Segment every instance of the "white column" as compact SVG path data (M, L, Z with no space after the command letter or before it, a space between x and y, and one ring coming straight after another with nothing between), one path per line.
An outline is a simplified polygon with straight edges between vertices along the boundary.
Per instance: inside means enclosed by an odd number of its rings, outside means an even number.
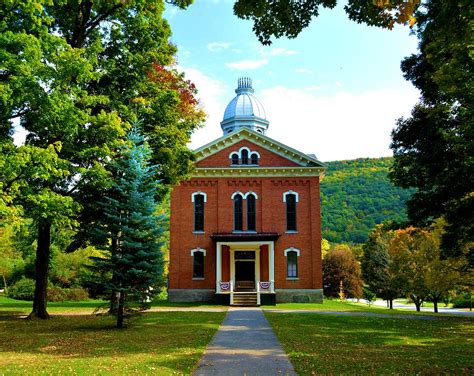
M273 241L269 243L269 278L271 285L271 292L275 292L273 291L274 289L274 243Z
M222 277L222 272L221 267L222 261L221 263L222 256L221 258L222 250L222 245L219 241L216 244L216 290L219 294L220 292L220 284Z

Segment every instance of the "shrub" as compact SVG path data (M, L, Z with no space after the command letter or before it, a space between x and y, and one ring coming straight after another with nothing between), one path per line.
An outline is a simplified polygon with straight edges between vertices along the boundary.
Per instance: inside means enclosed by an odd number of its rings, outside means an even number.
M452 300L453 306L453 308L471 308L472 306L471 296L469 295L464 295L456 298Z
M89 298L88 294L86 290L82 288L74 288L64 289L60 287L55 286L48 288L48 301L54 302L69 301L79 301L86 300Z
M8 295L14 299L32 301L34 298L35 284L35 280L27 278L22 278L10 287Z

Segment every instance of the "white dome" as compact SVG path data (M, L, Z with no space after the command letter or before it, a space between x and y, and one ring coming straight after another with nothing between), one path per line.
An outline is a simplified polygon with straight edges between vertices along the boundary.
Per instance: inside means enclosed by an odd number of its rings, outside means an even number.
M252 94L248 93L241 93L234 98L227 106L224 115L223 120L225 120L234 117L242 117L255 116L266 120L266 115L263 106L259 100Z
M238 86L235 91L237 96L232 99L225 109L223 120L221 126L225 135L244 127L248 128L261 133L265 133L269 125L264 108L260 101L253 95L254 91L252 87L252 82L250 78L244 77L238 79Z

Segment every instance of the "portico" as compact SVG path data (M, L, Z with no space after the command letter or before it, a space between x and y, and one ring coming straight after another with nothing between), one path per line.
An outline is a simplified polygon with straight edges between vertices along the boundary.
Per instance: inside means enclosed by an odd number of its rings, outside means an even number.
M211 238L216 242L216 296L218 300L232 304L238 304L240 298L254 296L258 305L274 302L275 298L274 257L275 242L279 235L275 233L245 233L233 234L214 234Z

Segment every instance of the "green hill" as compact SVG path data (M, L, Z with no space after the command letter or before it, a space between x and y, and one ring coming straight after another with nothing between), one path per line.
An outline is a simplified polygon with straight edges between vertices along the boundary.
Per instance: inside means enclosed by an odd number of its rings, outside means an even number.
M387 175L393 159L392 157L384 158L371 158L341 161L326 162L327 168L321 187L322 215L322 229L323 237L331 242L348 242L361 243L365 241L368 233L375 225L387 220L402 221L406 220L405 203L413 191L395 187L389 180Z

